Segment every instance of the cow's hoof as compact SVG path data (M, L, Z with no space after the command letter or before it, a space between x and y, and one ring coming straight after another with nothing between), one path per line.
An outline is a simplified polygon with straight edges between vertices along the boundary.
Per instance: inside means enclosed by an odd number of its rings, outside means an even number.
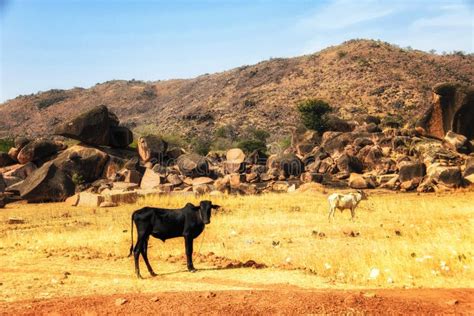
M151 272L150 275L153 277L159 276L154 272Z
M191 268L190 270L189 268L189 272L194 273L197 271L195 268Z
M139 273L137 276L138 279L143 279L143 278Z

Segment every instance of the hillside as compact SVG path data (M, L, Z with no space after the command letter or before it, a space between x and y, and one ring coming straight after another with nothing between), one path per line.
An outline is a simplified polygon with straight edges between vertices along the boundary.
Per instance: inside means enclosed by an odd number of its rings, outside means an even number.
M330 47L312 55L284 59L278 58L213 74L207 74L191 79L159 81L151 82L114 80L98 84L88 89L54 90L15 98L0 105L0 136L48 134L62 121L98 104L104 104L117 114L123 124L139 132L148 132L186 136L198 134L207 135L220 126L231 124L241 131L250 126L259 127L271 132L273 139L288 133L288 127L298 124L298 116L294 109L299 100L312 97L325 99L338 110L341 117L353 119L364 113L384 116L388 114L401 115L406 122L421 114L431 101L431 87L437 83L448 81L471 86L474 78L474 56L458 54L440 56L419 51L402 49L384 42L367 40L352 40L338 46Z

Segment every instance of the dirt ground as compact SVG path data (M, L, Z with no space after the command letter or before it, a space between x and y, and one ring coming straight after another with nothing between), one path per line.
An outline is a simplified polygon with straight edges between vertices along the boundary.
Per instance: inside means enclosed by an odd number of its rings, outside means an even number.
M167 292L152 294L135 294L100 296L90 296L44 300L34 300L11 303L0 303L0 315L93 315L106 314L110 315L127 314L139 314L143 315L162 314L197 314L201 313L233 315L252 314L326 314L347 313L356 314L360 313L369 314L470 314L474 312L474 289L429 289L389 290L303 290L290 287L275 286L264 290L191 292Z

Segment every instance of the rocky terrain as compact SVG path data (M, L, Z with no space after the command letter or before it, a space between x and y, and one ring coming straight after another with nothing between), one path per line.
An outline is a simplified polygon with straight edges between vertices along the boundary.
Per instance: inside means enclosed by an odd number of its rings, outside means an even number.
M309 98L320 98L328 101L340 117L351 120L359 119L368 114L381 117L394 116L403 123L410 123L430 106L431 98L431 88L439 82L450 82L469 87L474 77L474 56L460 53L442 56L409 49L402 49L384 42L367 40L351 40L338 46L330 47L314 54L288 59L278 58L213 74L207 74L191 79L159 81L151 82L114 80L98 84L88 89L52 90L15 98L0 105L0 137L49 135L62 123L83 112L101 104L105 105L120 117L122 124L137 133L171 134L186 138L197 135L208 135L221 126L232 125L240 132L250 126L260 128L270 132L272 141L288 134L289 127L299 125L299 118L294 106L298 101Z
M205 157L178 147L171 147L161 136L151 135L139 137L136 150L129 147L134 138L131 130L120 124L120 119L105 106L97 106L56 127L53 138L36 138L16 137L14 147L0 154L0 180L1 204L22 200L30 202L67 201L72 205L113 207L121 203L133 203L141 196L175 193L215 194L256 194L266 192L292 192L323 187L362 189L383 188L393 190L428 192L453 189L474 184L474 141L470 140L472 132L473 91L446 84L433 88L432 103L415 128L381 127L380 119L369 115L361 122L344 131L330 130L322 134L309 130L302 133L293 130L291 147L285 149L269 148L267 152L257 150L246 153L235 147L225 152L211 152ZM80 143L68 147L65 141L68 137ZM441 132L444 139L434 137Z

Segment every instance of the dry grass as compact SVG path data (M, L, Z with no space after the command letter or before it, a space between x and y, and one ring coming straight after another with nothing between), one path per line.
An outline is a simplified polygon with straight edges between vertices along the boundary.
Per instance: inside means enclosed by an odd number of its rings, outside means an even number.
M171 290L206 289L202 280L219 277L221 286L237 288L253 283L288 283L305 287L325 287L333 285L346 288L357 287L472 287L474 278L472 245L474 210L472 204L474 192L463 192L443 195L389 194L374 194L357 209L355 223L349 222L349 212L337 213L334 223L328 223L326 195L308 192L292 194L271 194L259 196L230 196L212 197L213 202L222 205L223 209L212 217L211 225L206 228L201 253L213 252L217 255L242 261L253 259L272 268L261 270L250 269L203 271L195 275L184 273L183 265L163 261L170 255L181 256L184 250L181 238L164 242L151 240L150 260L157 273L177 272L172 276L163 278L146 286L147 290ZM132 259L126 258L130 244L130 213L143 205L149 205L173 208L180 207L189 201L198 202L198 197L173 195L140 201L137 205L128 205L110 209L74 208L63 204L11 205L0 213L0 257L2 300L38 297L45 291L50 295L86 294L144 290L144 286L133 277ZM22 217L25 224L7 224L10 217ZM62 278L63 271L73 271L74 283ZM212 262L196 262L196 268L213 268ZM199 250L202 240L202 236L195 242L195 252ZM369 278L375 268L380 272L377 277ZM142 265L143 275L147 276L146 268Z

